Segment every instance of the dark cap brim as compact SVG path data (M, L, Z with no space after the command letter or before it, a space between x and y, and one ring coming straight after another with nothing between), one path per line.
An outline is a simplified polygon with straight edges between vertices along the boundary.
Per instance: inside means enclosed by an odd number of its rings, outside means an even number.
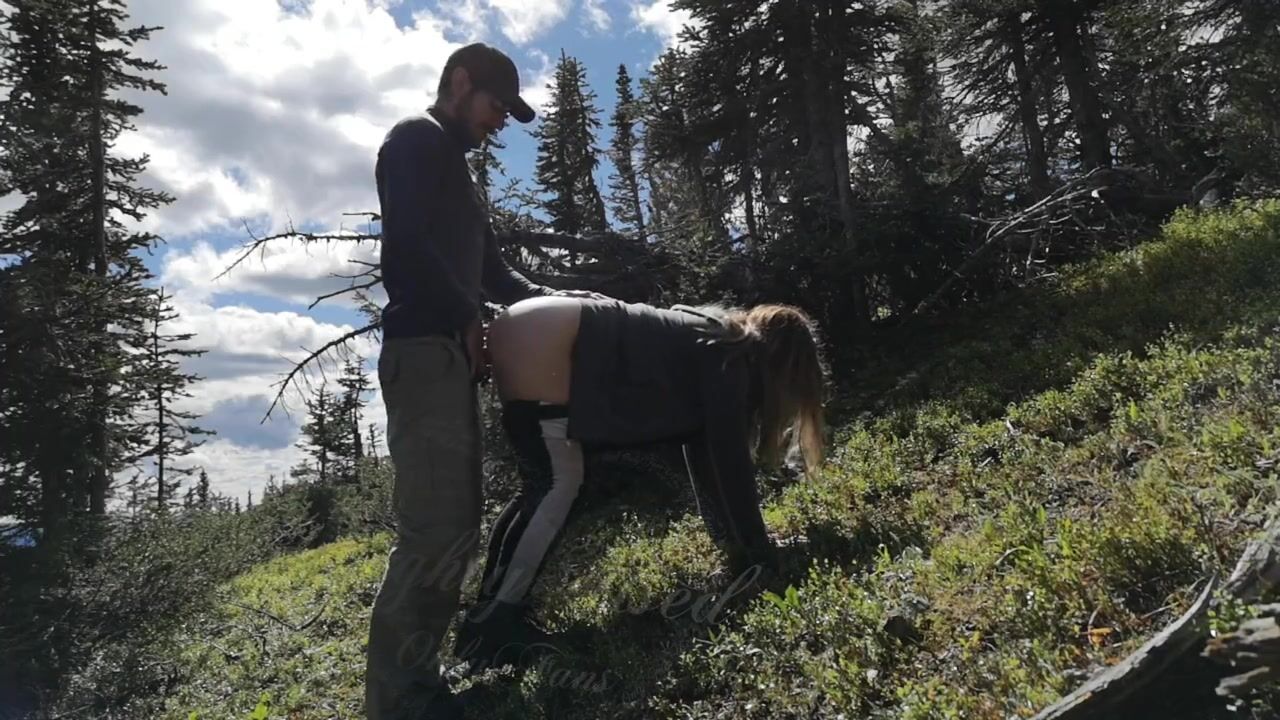
M511 116L521 123L526 124L532 121L535 117L535 111L522 98L516 96L506 101Z

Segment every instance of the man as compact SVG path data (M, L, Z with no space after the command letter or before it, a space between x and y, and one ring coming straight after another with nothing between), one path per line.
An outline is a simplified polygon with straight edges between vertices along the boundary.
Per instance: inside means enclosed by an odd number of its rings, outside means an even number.
M372 613L367 654L366 715L372 720L462 717L460 705L441 676L437 651L458 604L461 586L478 539L481 513L481 442L479 413L473 381L481 371L480 293L505 305L533 296L557 294L516 274L500 257L497 241L469 171L465 154L505 127L508 114L524 124L534 119L534 112L520 96L516 65L502 52L478 42L455 51L448 59L438 88L438 98L427 114L403 120L388 133L378 153L376 177L382 215L382 277L390 299L382 312L384 340L377 371L388 414L387 440L395 472L393 499L399 531Z

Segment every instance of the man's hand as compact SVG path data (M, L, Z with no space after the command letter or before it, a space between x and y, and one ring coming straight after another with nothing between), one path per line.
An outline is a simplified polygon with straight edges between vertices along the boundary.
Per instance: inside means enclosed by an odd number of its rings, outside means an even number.
M555 297L563 297L580 299L599 300L607 301L615 299L597 292L581 290L555 290L552 295Z
M487 357L483 350L483 344L484 332L481 320L478 315L465 332L464 340L471 365L471 376L473 380L481 381L487 377L488 371Z

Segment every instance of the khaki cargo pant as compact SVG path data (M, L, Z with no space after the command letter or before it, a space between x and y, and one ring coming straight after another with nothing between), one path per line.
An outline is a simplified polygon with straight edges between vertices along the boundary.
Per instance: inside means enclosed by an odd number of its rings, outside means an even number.
M386 339L378 361L378 376L387 412L387 439L394 470L393 502L399 530L372 613L367 654L366 683L366 716L371 720L412 718L443 684L438 654L450 622L458 607L461 586L472 562L479 535L481 510L481 432L477 401L465 352L458 341L442 337Z

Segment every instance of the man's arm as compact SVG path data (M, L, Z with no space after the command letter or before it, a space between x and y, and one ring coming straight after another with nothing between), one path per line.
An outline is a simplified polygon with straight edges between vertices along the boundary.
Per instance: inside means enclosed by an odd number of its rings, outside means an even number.
M463 332L478 314L478 306L458 281L457 269L440 253L437 218L449 210L443 207L440 198L445 166L440 143L425 128L406 125L395 128L379 150L379 167L382 183L382 226L383 242L394 261L408 263L412 269L408 275L413 279L400 290L414 299L417 306L433 308L451 329Z
M740 365L728 368L708 367L703 371L706 406L705 430L700 438L685 445L685 457L701 513L714 540L728 546L735 571L753 563L774 564L774 554L761 513L754 463L750 455L746 401L746 370Z
M556 296L585 299L606 300L614 299L597 292L581 290L561 290L533 283L508 265L501 254L495 232L490 228L486 235L485 275L482 280L482 286L488 299L508 305L530 297L543 296ZM523 231L513 231L505 237L527 237L530 233Z
M485 295L492 301L506 306L530 297L544 296L556 294L553 289L532 282L510 267L501 254L496 235L490 225L486 230L483 268L481 284Z

